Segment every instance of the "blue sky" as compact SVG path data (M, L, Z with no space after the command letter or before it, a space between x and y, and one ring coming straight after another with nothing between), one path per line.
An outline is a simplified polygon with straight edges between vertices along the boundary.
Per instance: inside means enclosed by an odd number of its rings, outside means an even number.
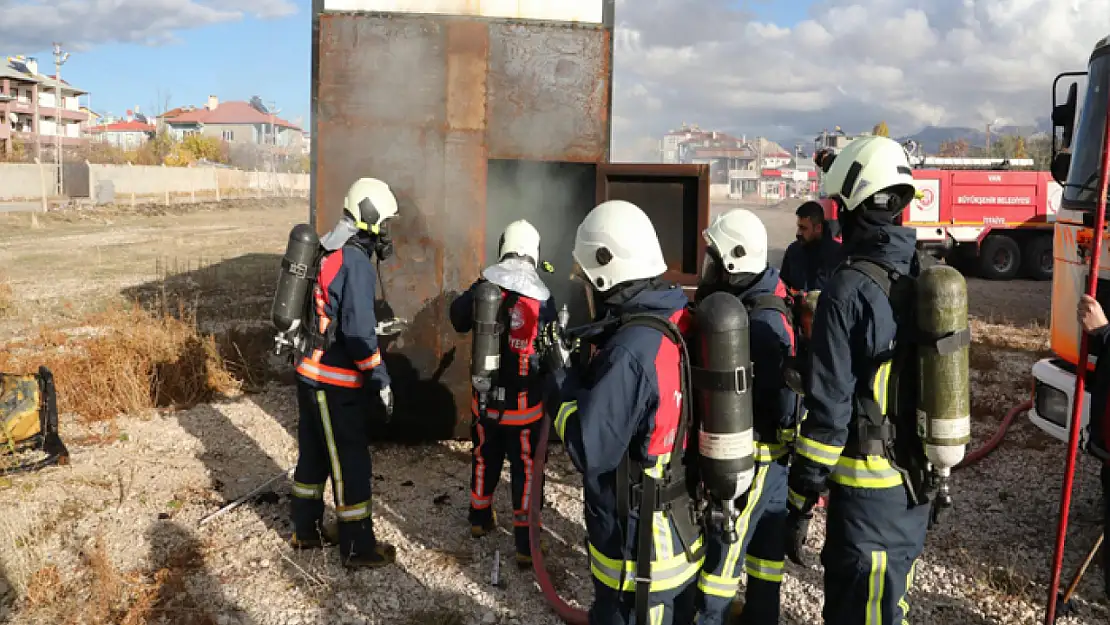
M288 17L264 20L248 17L242 20L176 32L177 42L161 46L116 43L96 45L85 51L73 51L61 73L67 81L92 92L91 103L95 111L120 115L138 105L143 112L158 112L168 94L171 106L188 104L203 105L211 93L222 100L246 100L257 94L268 104L275 103L282 117L295 122L299 119L307 129L309 117L310 39L311 31L310 0L294 0L299 12ZM755 14L758 19L788 26L804 19L811 1L805 0L740 0L733 5ZM38 57L45 74L52 57L49 50L25 52Z

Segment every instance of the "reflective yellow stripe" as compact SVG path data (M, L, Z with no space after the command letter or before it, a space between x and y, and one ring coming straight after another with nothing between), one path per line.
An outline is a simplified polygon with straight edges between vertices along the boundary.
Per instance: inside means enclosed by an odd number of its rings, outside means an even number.
M315 484L306 484L293 481L292 493L295 497L305 499L322 499L324 494L325 483Z
M793 507L800 510L804 508L806 504L806 497L803 496L788 488L788 503Z
M674 555L673 541L670 524L664 511L657 511L652 516L652 532L656 559L667 559ZM664 468L670 459L671 453L665 453L656 458L655 465L646 469L644 473L656 479L662 479Z
M784 444L772 444L756 442L754 457L757 462L766 463L774 462L784 456L788 452Z
M844 448L843 446L831 446L809 438L803 435L799 435L797 439L795 449L798 454L818 464L825 466L832 466L836 464L838 459L842 453Z
M863 459L842 456L833 469L830 479L840 485L857 488L889 488L902 486L902 477L891 465L888 460L880 456L870 455Z
M796 438L796 428L783 428L778 430L778 435L780 443L788 444L793 443Z
M650 608L649 613L649 621L651 625L663 625L666 609L665 605L661 604Z
M881 414L885 415L887 412L888 386L892 365L892 361L887 361L879 366L872 380L872 391L873 397L877 404Z
M336 506L341 507L345 506L344 485L342 471L335 442L326 395L323 390L317 390L316 396L322 423L332 471L333 486L335 490Z
M650 592L659 592L676 589L686 583L696 575L704 560L704 557L694 562L688 562L684 552L667 559L657 559L652 562ZM591 571L596 578L610 588L627 592L635 592L635 562L617 560L604 555L591 543L589 549L591 564ZM703 543L703 538L699 536L692 546L691 551L698 551ZM624 584L620 583L622 571L624 575Z
M868 600L866 608L866 625L882 625L882 618L881 605L884 588L887 563L887 555L885 551L871 551L872 561L868 589Z
M703 571L699 574L698 588L707 594L731 599L736 594L740 578L737 574L739 562L746 535L751 528L751 517L761 497L768 471L768 466L764 465L758 468L746 505L737 520L736 529L738 536L738 540L729 546L722 565L720 575Z
M783 578L784 561L773 561L757 558L750 555L746 555L745 560L745 570L750 577L773 583L781 583Z
M899 602L899 606L902 611L901 625L909 625L908 616L910 609L909 605L906 599L906 595L912 587L917 561L915 558L907 575L905 592Z
M577 400L569 402L563 403L560 407L555 420L554 426L559 438L565 440L565 430L568 417L577 411Z
M361 520L370 516L370 500L349 506L336 506L336 514L340 522L351 522Z

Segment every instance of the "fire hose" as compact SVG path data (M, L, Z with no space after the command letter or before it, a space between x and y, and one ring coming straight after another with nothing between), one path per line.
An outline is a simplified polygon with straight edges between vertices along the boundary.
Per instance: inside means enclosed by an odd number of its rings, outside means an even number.
M529 532L534 571L538 583L545 598L562 620L569 625L588 625L587 612L570 605L558 594L546 569L543 552L540 546L541 509L543 504L543 479L532 481L529 497ZM1026 400L1010 409L1003 419L996 433L983 445L969 454L965 458L954 470L959 470L975 464L992 453L1001 443L1016 417L1032 408L1032 400ZM533 475L544 475L550 432L550 416L545 414L540 430L540 439L536 448Z

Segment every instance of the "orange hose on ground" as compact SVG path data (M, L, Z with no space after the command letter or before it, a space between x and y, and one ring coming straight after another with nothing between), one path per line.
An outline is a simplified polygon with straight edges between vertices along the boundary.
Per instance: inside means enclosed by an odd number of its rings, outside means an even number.
M957 465L953 470L958 470L974 464L980 461L994 451L1001 443L1017 415L1032 408L1032 400L1027 400L1015 406L1006 414L994 436L978 449L967 455L964 460Z
M542 477L532 481L529 497L529 533L534 570L538 583L545 598L562 620L569 625L588 625L587 613L570 605L558 595L546 570L540 541L541 509L543 502L543 481L551 425L550 416L545 414L540 429L540 436L533 462L533 475Z

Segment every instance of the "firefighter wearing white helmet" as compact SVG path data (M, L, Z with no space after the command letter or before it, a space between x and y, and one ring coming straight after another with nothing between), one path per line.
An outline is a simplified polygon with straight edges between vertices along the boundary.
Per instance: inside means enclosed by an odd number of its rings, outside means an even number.
M497 528L492 500L505 456L509 458L514 516L513 521L517 565L525 569L532 564L529 530L528 504L532 479L544 479L531 471L542 423L544 379L535 345L542 324L553 322L557 316L555 300L537 272L537 267L550 267L540 256L540 234L527 220L517 220L507 226L498 240L498 262L484 269L480 277L451 304L449 313L453 327L460 333L473 332L471 366L473 391L471 431L473 443L470 504L468 516L471 536L478 539Z
M804 403L808 414L801 424L788 479L787 555L802 564L807 525L820 495L828 488L829 498L825 546L821 554L825 580L823 618L826 625L855 625L865 622L899 623L909 619L905 595L911 582L914 563L923 551L930 509L926 502L924 443L917 433L914 399L917 395L914 357L900 358L914 344L913 302L905 296L922 267L915 251L915 230L896 225L896 219L914 197L914 181L906 153L898 143L882 136L857 139L821 165L825 172L823 191L837 202L846 259L834 273L821 294L813 322L809 370ZM887 402L897 388L898 405Z
M594 625L622 624L631 622L667 624L692 622L694 584L704 550L702 533L694 519L681 465L687 409L683 376L686 356L680 333L692 321L683 289L662 279L667 267L653 223L639 207L626 201L607 201L595 207L578 227L573 252L575 275L583 281L595 306L597 334L586 337L598 350L583 372L567 367L561 337L547 340L545 363L556 372L551 402L555 428L576 468L583 473L589 557L596 595L588 617Z
M768 245L766 228L753 212L737 208L719 216L703 233L707 246L695 300L699 305L712 294L724 292L736 298L748 312L749 326L747 341L754 373L752 400L755 466L750 493L736 503L740 510L731 543L721 531L712 528L707 536L706 558L697 584L698 625L722 625L729 621L730 607L743 573L747 571L746 593L740 623L773 625L779 622L781 585L785 557L784 540L789 459L787 444L794 436L797 397L785 382L784 372L795 346L790 297L777 269L767 263ZM739 357L748 360L748 352Z
M393 396L389 376L379 348L374 307L377 276L373 255L384 261L392 251L387 222L399 214L396 199L386 182L364 177L351 185L344 202L344 212L335 227L321 238L309 316L304 325L310 330L309 343L296 367L299 406L298 461L294 475L292 513L294 531L291 542L295 548L310 549L333 543L334 538L321 530L325 484L331 476L338 521L338 540L342 564L352 568L381 567L395 560L395 547L376 540L371 515L372 464L368 445L367 416L372 410L364 385L369 384L381 400L388 420L393 411Z

